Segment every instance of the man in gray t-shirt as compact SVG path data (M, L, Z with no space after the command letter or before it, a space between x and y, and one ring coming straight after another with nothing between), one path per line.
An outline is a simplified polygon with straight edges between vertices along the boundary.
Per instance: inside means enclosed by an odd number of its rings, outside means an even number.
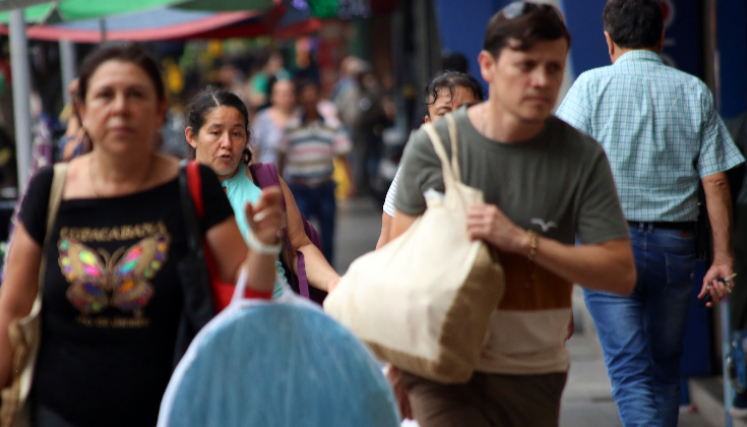
M574 244L576 237L584 244L593 244L628 236L627 225L621 210L610 168L603 149L599 143L554 116L549 117L539 134L521 143L502 143L488 139L469 122L466 107L454 113L458 129L460 163L465 185L483 190L486 203L496 205L516 225L525 229L537 228L544 236L569 245ZM412 135L406 151L401 172L401 181L411 185L400 184L394 206L402 213L415 216L422 214L426 207L423 193L431 188L444 192L441 164L425 131L421 130ZM439 121L435 126L444 143L446 151L451 154L446 121Z
M405 416L410 407L421 427L444 427L468 425L491 425L533 427L556 426L569 363L564 343L571 320L571 296L573 284L624 295L631 293L635 280L635 269L627 228L605 153L597 142L551 115L562 80L571 37L554 7L516 1L494 16L487 26L484 49L478 58L483 79L489 83L489 100L473 107L459 109L454 115L458 133L459 161L463 183L484 192L485 204L469 208L466 233L473 239L481 239L498 251L506 279L504 296L492 315L487 336L475 374L467 384L449 385L436 383L395 369L390 375ZM391 234L393 239L405 232L426 209L423 193L431 189L444 191L441 164L424 129L413 133L404 154ZM446 119L433 124L450 156L450 146ZM584 244L575 246L576 237Z

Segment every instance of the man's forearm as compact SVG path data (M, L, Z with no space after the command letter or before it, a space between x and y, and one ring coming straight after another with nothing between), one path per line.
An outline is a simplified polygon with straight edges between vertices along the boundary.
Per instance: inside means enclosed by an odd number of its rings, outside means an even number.
M622 295L627 295L631 293L635 285L636 279L636 269L629 239L620 239L606 242L596 245L575 246L563 244L554 240L540 237L537 243L537 251L534 262L569 281L590 289L610 292Z
M706 198L706 204L708 215L711 225L713 238L714 264L732 264L734 256L731 244L732 222L732 205L729 185L725 173L720 173L708 176L703 179L703 185Z

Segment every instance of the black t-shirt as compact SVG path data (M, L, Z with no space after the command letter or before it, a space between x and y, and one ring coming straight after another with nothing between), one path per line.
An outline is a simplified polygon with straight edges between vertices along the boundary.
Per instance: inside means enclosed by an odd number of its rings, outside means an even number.
M172 373L175 344L183 299L177 271L178 262L188 253L186 230L181 206L178 178L157 187L128 196L102 199L62 200L48 246L44 247L47 258L43 293L42 338L32 389L34 402L56 412L75 426L155 426L161 399ZM53 170L49 168L40 172L31 183L20 214L23 224L34 239L43 245ZM208 167L200 166L205 214L201 224L203 232L232 216L233 212L216 176Z

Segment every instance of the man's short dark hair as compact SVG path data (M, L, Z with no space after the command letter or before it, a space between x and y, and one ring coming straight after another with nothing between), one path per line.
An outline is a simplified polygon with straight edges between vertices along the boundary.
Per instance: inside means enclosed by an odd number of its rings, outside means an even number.
M446 71L431 81L426 88L425 93L426 114L430 117L430 114L427 108L435 103L439 95L439 91L447 88L453 97L453 89L456 87L463 87L471 91L475 98L480 102L484 100L483 90L481 85L475 78L470 75L454 71Z
M657 45L661 39L663 28L663 13L660 0L609 0L604 9L602 16L605 31L609 34L613 42L620 47L634 49L651 48Z
M530 2L519 2L524 5L522 14L512 18L507 18L504 13L508 8L516 6L514 2L494 15L490 20L486 30L483 49L489 52L497 59L501 52L506 47L520 51L528 51L537 41L552 41L565 38L570 48L571 36L556 9L549 5L542 5Z

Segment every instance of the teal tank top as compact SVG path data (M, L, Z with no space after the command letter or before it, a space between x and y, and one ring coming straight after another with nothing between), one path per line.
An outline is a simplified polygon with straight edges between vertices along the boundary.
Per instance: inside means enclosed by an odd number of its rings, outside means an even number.
M263 191L247 177L247 170L244 164L240 162L238 171L234 176L221 182L222 187L226 188L226 194L234 211L236 220L240 231L245 240L249 230L249 226L244 211L244 207L247 202L252 204L259 200ZM276 257L276 265L277 277L273 294L275 298L281 295L285 289L290 289L285 275L285 271L278 257Z

